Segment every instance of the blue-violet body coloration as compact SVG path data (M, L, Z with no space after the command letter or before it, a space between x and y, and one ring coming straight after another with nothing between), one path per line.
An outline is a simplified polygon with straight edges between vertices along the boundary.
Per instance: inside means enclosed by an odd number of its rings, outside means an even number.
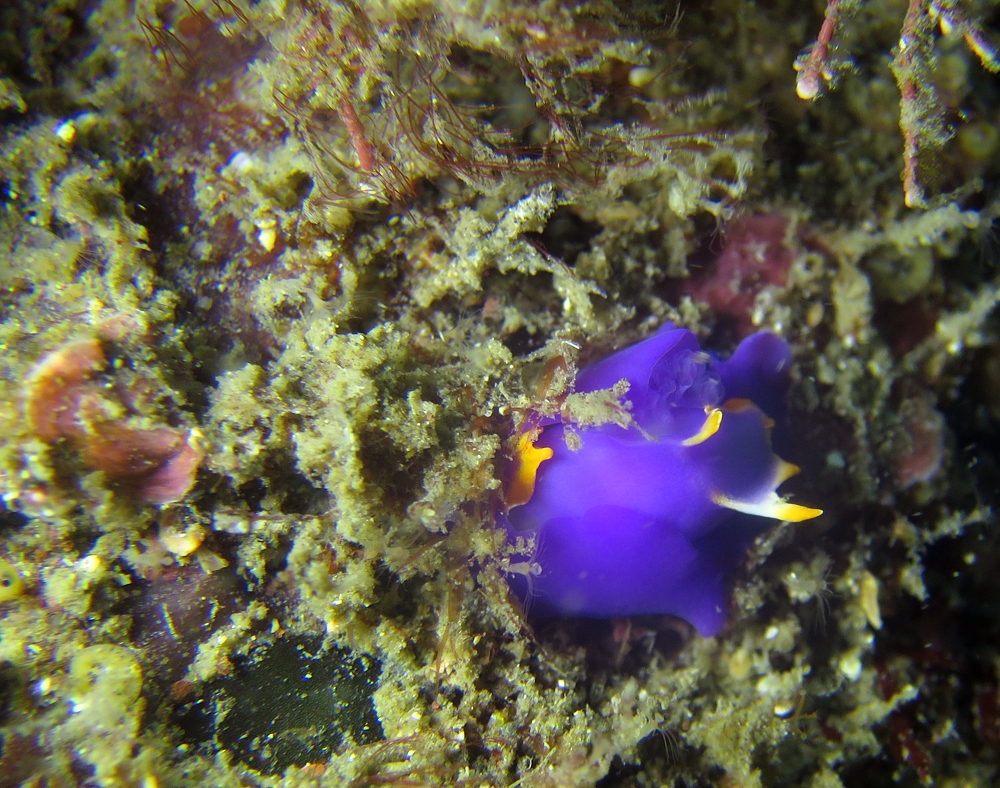
M558 420L542 428L535 441L521 440L517 448L530 469L528 501L509 507L511 534L537 535L530 591L532 609L543 614L595 617L671 614L687 619L704 636L716 634L725 622L725 576L738 564L758 530L749 516L795 521L816 517L821 511L786 502L775 489L798 469L772 453L770 416L782 407L792 355L785 342L773 334L759 333L744 340L730 359L721 363L702 350L691 331L669 328L580 372L575 390L583 393L609 388L626 378L632 424L626 428L612 423L581 430L582 447L573 452L564 441L564 426Z

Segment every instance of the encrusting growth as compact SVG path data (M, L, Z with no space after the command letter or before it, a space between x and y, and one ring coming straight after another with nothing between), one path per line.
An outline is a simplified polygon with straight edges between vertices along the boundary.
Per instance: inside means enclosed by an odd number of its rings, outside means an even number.
M123 396L96 379L109 365L99 339L89 338L66 344L49 354L35 367L25 386L24 409L29 426L43 442L54 445L64 441L77 450L86 468L104 472L110 480L121 484L146 503L165 504L181 500L193 485L196 473L204 455L198 430L183 430L165 426L141 427L133 424L130 417L136 415Z

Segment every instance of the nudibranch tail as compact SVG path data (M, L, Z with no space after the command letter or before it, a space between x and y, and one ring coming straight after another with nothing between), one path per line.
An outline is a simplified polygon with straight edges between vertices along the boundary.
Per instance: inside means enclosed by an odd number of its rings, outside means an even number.
M554 452L552 448L535 448L534 443L538 437L539 431L535 429L521 434L514 451L513 470L511 480L506 490L506 501L508 508L522 505L531 500L535 487L538 469L542 462L552 458Z
M789 502L775 492L771 492L761 500L756 502L744 501L738 501L721 494L712 494L712 501L719 506L735 511L751 515L776 519L787 522L800 522L814 518L823 514L823 510L803 506Z
M799 467L773 454L770 437L775 422L748 399L736 398L727 400L721 408L727 413L727 424L730 428L725 435L729 445L719 447L719 458L730 458L723 462L716 462L715 482L710 497L714 504L740 513L798 523L819 516L822 510L790 503L777 493L777 488L800 471ZM732 471L727 474L722 472L724 466Z

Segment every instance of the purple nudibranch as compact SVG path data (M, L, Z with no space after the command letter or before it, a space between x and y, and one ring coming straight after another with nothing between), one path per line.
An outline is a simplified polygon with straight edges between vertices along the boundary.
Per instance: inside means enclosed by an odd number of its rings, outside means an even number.
M568 449L559 419L543 427L534 442L523 438L519 444L520 477L528 477L526 503L512 503L507 514L511 535L537 535L529 579L532 610L541 614L601 618L659 614L673 614L690 622L704 637L716 634L725 623L726 577L744 557L747 546L757 531L746 515L796 522L818 516L822 511L787 502L775 489L798 470L771 451L771 417L783 404L792 352L775 334L759 333L744 340L729 360L719 362L703 351L691 331L668 328L581 371L575 384L578 393L607 389L626 378L633 424L626 428L611 423L580 430L582 449Z

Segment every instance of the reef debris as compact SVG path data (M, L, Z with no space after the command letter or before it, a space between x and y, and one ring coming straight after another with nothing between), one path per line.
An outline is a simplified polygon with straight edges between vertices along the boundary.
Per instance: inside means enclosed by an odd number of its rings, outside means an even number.
M118 485L145 503L161 505L183 500L193 485L204 454L199 430L187 430L164 426L147 426L140 419L140 409L151 393L136 386L126 389L115 386L113 371L107 377L109 362L99 338L86 338L67 343L46 355L29 374L24 386L24 406L26 419L37 437L51 446L66 443L77 452L85 468L103 472L111 483Z

